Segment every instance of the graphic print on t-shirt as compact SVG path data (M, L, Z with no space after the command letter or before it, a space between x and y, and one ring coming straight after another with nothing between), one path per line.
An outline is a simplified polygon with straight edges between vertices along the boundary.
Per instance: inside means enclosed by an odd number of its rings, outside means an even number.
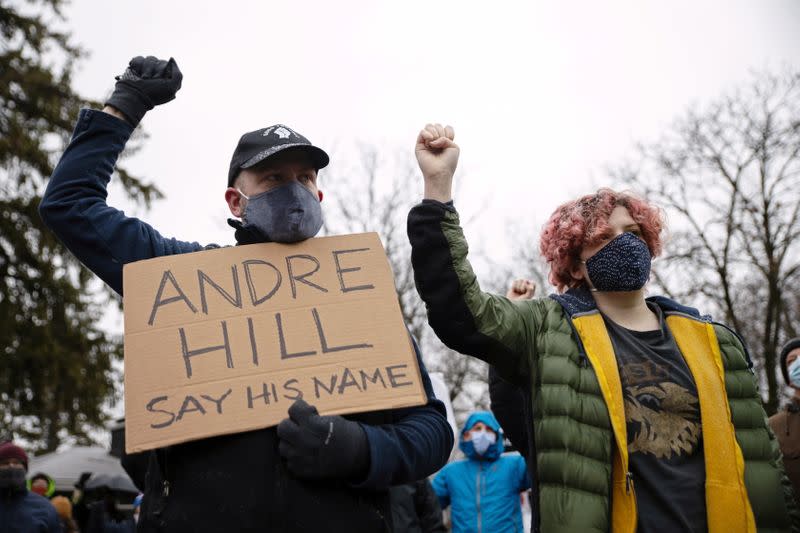
M668 459L675 455L693 454L701 434L699 406L696 390L683 365L676 365L677 361L665 361L651 352L653 342L658 353L658 341L666 341L660 331L648 332L626 332L631 337L624 340L618 338L616 343L620 349L617 353L625 402L625 413L628 426L629 454L638 452L652 455L659 459Z
M697 396L678 384L668 381L658 383L627 386L624 391L626 423L633 426L633 436L628 445L630 453L640 452L653 455L659 459L669 458L673 455L692 454L698 444L700 435L699 409Z

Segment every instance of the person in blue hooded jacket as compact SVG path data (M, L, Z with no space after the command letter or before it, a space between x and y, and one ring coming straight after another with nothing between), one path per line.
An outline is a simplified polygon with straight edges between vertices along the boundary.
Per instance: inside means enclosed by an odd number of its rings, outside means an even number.
M520 493L530 488L531 484L523 457L519 455L503 455L503 434L496 418L488 411L476 411L470 415L461 432L459 447L467 458L447 465L435 477L432 484L443 509L451 505L452 533L481 532L503 533L508 532L521 532L523 528L520 501Z

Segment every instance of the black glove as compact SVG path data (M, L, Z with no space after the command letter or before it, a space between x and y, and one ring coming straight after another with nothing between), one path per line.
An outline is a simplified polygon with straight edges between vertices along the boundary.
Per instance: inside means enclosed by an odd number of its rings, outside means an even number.
M78 481L74 483L74 487L77 489L82 490L84 487L86 483L92 475L92 472L83 472L80 477Z
M166 61L150 56L146 57L137 56L130 61L128 67L122 75L116 77L117 81L114 92L105 104L114 107L123 113L134 127L140 122L146 112L150 110L155 106L171 101L181 86L182 74L173 57Z
M277 433L280 439L279 452L286 461L289 469L295 475L302 478L332 478L356 480L365 477L369 464L369 449L366 434L359 424L339 416L320 416L316 408L301 399L295 401L288 410L289 418L283 420L277 427Z

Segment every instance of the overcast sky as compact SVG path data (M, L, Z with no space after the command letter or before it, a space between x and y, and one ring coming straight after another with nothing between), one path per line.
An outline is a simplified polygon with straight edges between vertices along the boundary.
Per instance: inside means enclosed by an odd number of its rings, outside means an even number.
M507 254L505 220L521 220L534 234L558 204L604 183L603 167L631 154L635 141L653 139L690 106L704 103L748 78L751 69L800 67L800 1L613 2L366 2L246 2L160 1L114 2L77 0L65 11L74 39L90 52L74 81L79 92L101 100L112 89L113 79L134 55L174 56L185 76L176 100L149 112L142 123L151 138L126 164L137 174L155 181L168 196L149 212L135 211L166 235L206 243L232 244L223 195L230 155L242 132L279 122L289 124L325 149L356 139L370 142L389 152L404 151L411 160L416 133L428 120L453 124L462 152L460 167L464 173L456 205L466 212L490 198L488 212L467 234L495 255ZM342 165L352 155L337 149L331 166ZM358 192L325 190L325 171L319 181L327 196ZM108 201L124 207L118 193Z
M81 65L74 82L79 93L101 100L113 88L113 79L134 55L174 56L185 76L176 100L149 112L142 123L150 136L143 149L127 160L129 171L155 181L168 197L148 212L133 210L166 235L206 243L233 244L223 197L230 156L241 133L276 123L288 124L325 149L355 140L370 142L391 153L405 150L411 160L416 132L429 120L452 124L462 151L460 167L464 174L456 204L464 213L491 199L486 214L466 231L473 243L497 256L509 256L505 222L517 219L535 233L558 204L605 183L602 168L631 154L635 141L653 139L691 105L701 105L748 78L752 69L800 67L800 1L753 1L593 2L345 1L225 2L141 0L134 2L76 0L64 11L75 41L92 54ZM332 165L346 167L351 154L337 149ZM327 197L358 192L325 190L324 170L319 182ZM130 208L112 191L110 204ZM107 327L121 332L119 316Z

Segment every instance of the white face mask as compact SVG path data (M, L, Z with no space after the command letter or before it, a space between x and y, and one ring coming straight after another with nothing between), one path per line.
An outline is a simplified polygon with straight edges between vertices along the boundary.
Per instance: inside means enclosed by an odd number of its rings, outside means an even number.
M489 432L484 429L479 430L475 430L471 432L471 440L476 453L481 456L485 454L489 447L496 443L496 434Z
M787 367L789 379L790 384L800 389L800 357L798 357L790 364Z

